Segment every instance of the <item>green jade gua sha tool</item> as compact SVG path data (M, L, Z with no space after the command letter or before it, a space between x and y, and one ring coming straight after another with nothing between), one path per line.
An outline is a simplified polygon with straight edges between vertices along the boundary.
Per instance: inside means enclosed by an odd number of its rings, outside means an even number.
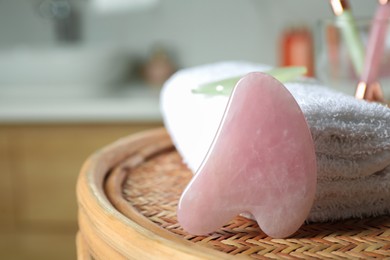
M238 76L204 84L201 85L196 88L192 89L192 93L199 94L204 94L213 96L218 95L229 96L233 90L238 81L244 76ZM300 76L303 76L307 71L306 67L283 67L279 68L276 68L263 72L275 78L282 83L290 81Z

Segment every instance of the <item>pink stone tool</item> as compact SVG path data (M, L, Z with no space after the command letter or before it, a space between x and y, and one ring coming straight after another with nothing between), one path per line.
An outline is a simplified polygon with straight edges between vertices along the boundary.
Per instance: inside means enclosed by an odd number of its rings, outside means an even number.
M194 235L204 235L212 232L223 226L240 213L249 212L253 215L260 227L267 235L277 238L289 236L299 229L308 215L314 199L317 178L316 173L316 159L314 145L308 125L300 108L293 97L281 83L267 74L258 72L248 74L238 82L231 96L218 131L209 151L200 168L183 193L179 203L178 212L178 219L183 228Z

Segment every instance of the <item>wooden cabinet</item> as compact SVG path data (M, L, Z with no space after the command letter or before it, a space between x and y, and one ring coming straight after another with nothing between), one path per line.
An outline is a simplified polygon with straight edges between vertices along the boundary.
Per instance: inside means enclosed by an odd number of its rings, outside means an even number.
M75 245L74 240L77 229L77 208L75 190L76 183L80 168L88 156L98 149L112 142L121 137L140 131L161 126L161 123L118 124L74 125L0 125L0 171L2 180L0 184L0 242L7 245L5 249L1 248L0 257L21 258L27 257L36 259L75 259Z
M14 189L13 181L11 173L11 167L10 162L11 158L11 153L9 141L9 133L3 129L0 129L0 178L1 176L0 185L0 229L9 231L14 229L15 216Z

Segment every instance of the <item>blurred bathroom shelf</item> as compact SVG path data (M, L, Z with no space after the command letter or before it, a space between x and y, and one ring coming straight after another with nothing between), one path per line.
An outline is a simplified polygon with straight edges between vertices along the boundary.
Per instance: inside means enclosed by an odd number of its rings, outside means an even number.
M0 87L0 123L100 123L123 122L161 122L162 120L159 108L159 91L141 84L132 84L134 85L98 89L94 87L90 89L84 86L77 88L74 86L53 91L45 87L24 87L14 88Z

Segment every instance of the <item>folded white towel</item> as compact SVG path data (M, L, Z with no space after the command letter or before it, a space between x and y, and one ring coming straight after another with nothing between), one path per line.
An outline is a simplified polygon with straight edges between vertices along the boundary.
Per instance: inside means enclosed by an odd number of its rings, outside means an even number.
M304 114L309 125L316 148L318 170L317 174L318 178L316 197L308 221L324 221L344 218L369 216L390 213L390 109L378 104L365 102L321 86L313 80L303 79L285 85L296 99ZM257 64L242 62L223 62L179 71L165 84L161 96L161 107L165 125L177 149L190 169L195 172L200 165L208 150L217 130L229 98L222 96L208 96L191 93L192 89L203 83L245 74L254 71L266 71L269 67Z

